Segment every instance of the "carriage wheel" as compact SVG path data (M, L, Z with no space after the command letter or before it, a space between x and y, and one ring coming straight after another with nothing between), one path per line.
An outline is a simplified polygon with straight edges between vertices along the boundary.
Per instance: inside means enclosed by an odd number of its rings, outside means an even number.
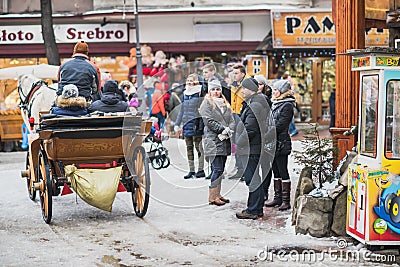
M400 223L400 210L399 212L400 204L400 197L396 196L396 197L392 199L390 206L390 212L389 212L391 220L395 223Z
M42 213L42 218L47 224L50 223L52 216L52 179L50 173L50 169L48 160L45 151L39 151L38 162L39 166L37 172L38 181L40 185L39 188L39 195Z
M34 183L33 179L30 178L32 177L26 177L27 181L27 186L29 198L33 201L36 199L36 190L34 188ZM27 152L26 163L26 170L30 170L29 153L30 152Z
M137 216L141 218L145 216L148 206L149 202L150 186L150 175L149 170L148 159L147 154L145 150L142 146L138 146L140 147L135 148L133 155L133 166L136 177L133 181L132 199L134 210Z

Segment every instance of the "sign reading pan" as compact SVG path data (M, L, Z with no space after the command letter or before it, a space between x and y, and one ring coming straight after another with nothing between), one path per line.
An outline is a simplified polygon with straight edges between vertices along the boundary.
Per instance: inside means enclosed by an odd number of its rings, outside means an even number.
M335 47L336 42L335 27L331 16L332 16L330 11L320 12L312 11L308 10L308 12L286 12L272 11L273 45L275 47Z
M77 24L73 25L67 24L61 24L59 25L54 25L54 32L57 43L75 43L82 40L89 42L87 43L100 42L128 42L128 24L108 24L102 27L98 24ZM41 25L23 25L21 26L0 26L0 44L23 44L44 43L41 31Z
M271 12L273 35L273 46L276 48L309 48L311 47L334 48L336 44L336 32L332 17L331 11L324 11L309 10L302 12L276 11ZM365 47L376 46L388 46L389 33L387 29L378 29L375 28L367 30L365 38Z

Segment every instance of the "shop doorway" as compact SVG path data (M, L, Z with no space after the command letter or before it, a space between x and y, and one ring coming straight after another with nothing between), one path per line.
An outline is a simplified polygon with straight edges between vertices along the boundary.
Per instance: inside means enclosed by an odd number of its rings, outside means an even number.
M295 115L296 122L316 122L320 124L329 124L330 120L329 98L333 89L336 85L335 76L335 61L330 58L298 58L286 60L285 71L291 76L291 80L295 93L296 101L299 108Z

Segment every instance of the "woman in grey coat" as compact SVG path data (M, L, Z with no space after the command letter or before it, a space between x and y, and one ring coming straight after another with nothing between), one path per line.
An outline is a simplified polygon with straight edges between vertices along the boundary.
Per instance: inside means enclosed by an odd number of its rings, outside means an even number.
M205 156L211 164L212 173L211 174L211 183L209 189L209 204L220 206L230 202L229 200L221 196L221 181L223 172L224 172L227 156L231 154L231 144L230 139L232 136L235 125L232 110L228 102L222 94L222 90L221 83L217 80L213 80L208 83L209 92L206 96L200 108L200 114L202 117L205 124L203 142L204 152Z

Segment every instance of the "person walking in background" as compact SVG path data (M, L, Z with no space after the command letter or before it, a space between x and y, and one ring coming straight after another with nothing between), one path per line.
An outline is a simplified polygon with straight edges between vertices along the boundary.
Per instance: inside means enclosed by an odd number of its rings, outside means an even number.
M278 207L280 211L290 209L290 203L291 183L288 171L288 157L292 150L291 139L288 131L290 123L293 117L293 111L295 100L291 88L290 82L286 80L277 80L272 87L272 114L276 129L276 136L277 142L275 156L272 167L274 176L274 199L270 202L266 203L266 207Z
M237 149L236 153L238 154L243 166L245 166L244 176L245 182L249 189L247 205L246 209L236 213L237 219L256 219L263 216L264 198L264 191L263 180L259 173L259 169L262 149L265 143L264 137L267 129L268 111L268 104L264 96L258 93L259 88L257 80L253 78L245 78L242 83L242 91L245 98L240 116L241 123L237 127L237 133L236 137Z
M231 106L234 113L234 117L237 125L240 120L239 116L244 98L242 91L242 82L246 76L246 72L245 67L241 64L235 64L232 71L233 77L233 82L231 86ZM241 165L241 161L235 152L235 159L236 173L227 179L242 179L243 181L244 166ZM235 135L234 137L234 146L236 146ZM237 132L235 128L235 133Z
M166 112L165 106L164 103L164 93L162 83L158 81L157 81L155 82L154 83L154 91L152 95L151 102L152 102L151 111L151 117L156 117L158 120L158 125L161 131L163 129L165 120Z
M172 134L176 134L174 130L174 124L176 120L179 113L181 102L182 104L182 92L183 94L182 86L178 83L173 83L171 87L170 106L169 118L170 120L170 130Z
M230 103L231 97L231 93L226 82L222 76L218 73L216 71L216 67L214 63L209 63L205 65L204 66L202 71L204 80L202 91L204 96L208 91L208 82L212 80L217 80L221 83L222 89L222 93L226 100Z
M183 134L185 141L187 152L189 168L189 173L183 177L184 179L205 177L204 166L204 156L202 144L202 136L204 132L204 126L203 121L199 113L199 108L203 99L200 97L201 91L201 85L199 84L198 75L194 73L188 76L186 80L186 88L183 94L183 100L174 127L176 132L180 131L180 125L183 124ZM198 157L198 169L197 173L195 172L194 155L194 148L196 148Z
M295 123L295 119L293 114L293 117L289 125L289 133L291 137L292 137L298 134L298 130L296 128ZM289 81L289 82L291 86L292 93L294 93L293 91L293 87L291 79L291 75L290 77L289 72L284 72L282 76L282 79L285 80ZM298 108L296 102L294 104L294 109L298 110Z
M206 96L200 108L200 114L202 117L205 125L204 132L204 153L212 165L211 182L209 188L209 196L208 200L210 205L215 205L220 206L230 202L229 200L221 196L221 183L223 174L225 167L227 156L231 154L231 145L230 138L232 137L235 124L232 111L228 102L222 94L222 88L221 83L217 80L213 80L208 83L209 92Z

